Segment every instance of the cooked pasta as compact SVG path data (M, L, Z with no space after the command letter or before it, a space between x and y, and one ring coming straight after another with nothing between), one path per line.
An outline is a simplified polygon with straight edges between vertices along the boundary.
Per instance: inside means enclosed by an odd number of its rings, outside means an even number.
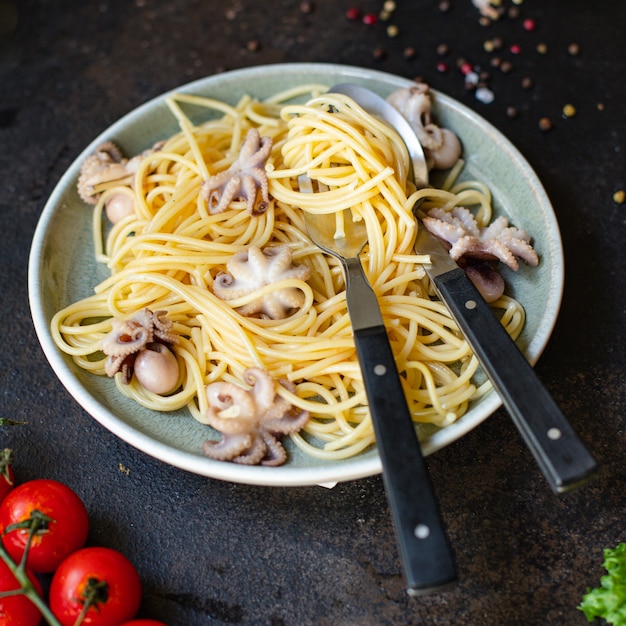
M154 411L172 411L185 407L200 423L206 423L207 400L204 387L215 381L241 382L244 370L256 366L295 384L295 393L280 385L277 392L312 415L306 427L291 439L309 455L331 459L348 458L373 445L374 437L346 305L344 278L339 262L318 249L308 238L301 212L342 214L344 208L367 225L368 243L362 254L364 269L377 295L414 421L444 427L462 416L473 401L489 389L489 383L476 383L478 364L444 305L435 298L418 257L412 249L416 228L411 209L419 199L425 207L472 207L481 226L491 221L491 192L480 182L456 182L462 163L439 189L415 190L408 180L409 164L405 146L396 134L345 97L309 86L260 101L246 96L235 106L200 96L174 95L166 102L182 128L157 150L143 157L131 182L104 184L93 214L95 259L108 267L111 276L95 287L93 294L58 311L51 323L54 341L82 367L96 375L104 375L105 356L98 345L111 329L113 317L126 318L145 308L166 311L181 342L173 348L181 370L177 391L165 396L150 393L133 379L127 386L116 376L117 390ZM236 309L261 294L257 292L227 301L217 298L212 286L230 257L252 245L262 248L286 244L292 251L294 263L311 268L309 280L289 279L279 285L302 291L304 305L283 320L241 315ZM249 127L274 141L266 167L272 204L263 214L250 216L240 201L232 201L224 212L211 214L201 192L202 181L232 165ZM119 193L133 196L135 213L107 229L103 213L107 200ZM493 305L503 311L503 323L510 334L517 337L525 321L522 306L504 296ZM325 184L327 191L308 195L299 191L297 177L302 173ZM187 105L205 107L214 117L195 126L183 111ZM307 93L306 104L293 104ZM278 285L262 286L268 293Z

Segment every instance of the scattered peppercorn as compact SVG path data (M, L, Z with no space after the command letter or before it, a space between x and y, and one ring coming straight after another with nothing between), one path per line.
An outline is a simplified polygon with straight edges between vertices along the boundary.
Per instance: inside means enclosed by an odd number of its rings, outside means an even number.
M396 10L397 6L395 1L391 0L386 0L383 6L383 10L387 11L387 12L391 13Z
M247 44L247 49L252 52L255 52L261 49L261 44L259 40L249 40Z
M518 117L519 113L518 109L516 107L512 106L508 106L506 110L506 114L510 119L514 119Z
M532 19L529 18L524 20L522 24L525 31L531 32L535 30L536 26L536 22Z
M439 73L444 73L448 72L449 68L448 64L444 62L438 62L436 68L437 66L437 71L441 72Z
M399 33L399 29L397 25L389 25L386 32L389 37L393 38L397 37Z
M485 104L489 104L493 102L495 98L494 92L486 87L482 86L476 90L475 95L476 99Z
M617 190L613 195L613 200L618 204L623 204L626 198L626 194L624 190Z
M440 11L443 12L447 12L450 8L450 4L449 0L441 0L438 6Z
M597 109L600 111L604 111L605 106L604 103L598 103L597 105Z
M310 14L314 12L315 7L314 3L308 0L303 0L300 5L300 9L303 14Z
M564 117L570 118L576 115L576 108L571 104L566 104L563 108L562 112Z
M548 131L552 129L552 123L550 119L546 117L543 117L539 120L538 125L540 130L544 131Z
M508 10L508 17L512 19L516 19L519 18L520 14L520 10L516 7L510 7Z
M449 48L447 44L443 43L442 43L437 46L436 51L438 55L443 56L447 55L449 51Z
M387 57L387 53L385 49L381 47L376 47L373 52L373 57L377 60L382 60L386 58Z
M405 47L403 51L403 56L407 59L411 59L415 57L416 55L416 51L414 47Z
M355 21L360 19L362 14L360 10L356 7L352 7L348 9L347 10L345 14L346 18L352 21Z
M522 88L526 90L531 89L534 85L532 78L526 76L526 77L522 78L521 84Z
M500 65L500 70L504 73L510 73L514 68L513 64L511 62L507 61L503 61Z
M490 65L495 68L497 68L501 66L502 60L501 58L496 56L497 57L492 57L490 61Z
M374 25L379 22L378 21L378 17L376 14L372 13L366 13L365 15L364 13L362 20L364 24L369 25Z
M512 54L516 54L516 55L521 53L521 46L518 44L514 44L510 46L510 51Z
M580 52L580 48L579 44L575 43L573 43L568 46L568 50L569 54L573 56L577 56Z
M548 48L547 44L543 43L539 43L536 48L536 49L538 53L543 55L547 54L548 50Z

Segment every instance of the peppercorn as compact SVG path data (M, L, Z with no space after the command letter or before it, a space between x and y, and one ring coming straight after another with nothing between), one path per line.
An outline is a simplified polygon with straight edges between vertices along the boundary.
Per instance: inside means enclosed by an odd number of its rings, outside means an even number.
M386 58L387 54L387 53L385 49L381 47L376 47L373 52L373 57L377 60L382 60Z
M360 9L356 7L352 7L347 10L345 14L346 18L352 21L355 21L360 19L362 14L361 13Z
M563 108L562 112L564 117L570 118L571 117L575 116L576 112L576 108L571 104L566 104Z
M575 43L573 43L568 46L568 50L569 54L573 56L577 56L579 54L580 50L579 44Z
M372 13L366 13L368 14L364 14L362 20L364 24L369 25L375 25L378 21L378 17L376 14Z
M613 195L613 200L618 204L623 204L626 198L626 194L624 190L617 190Z
M508 106L506 110L506 114L510 119L514 119L518 117L519 113L519 111L513 106Z
M534 85L532 78L525 76L527 77L522 78L521 85L523 89L528 90L526 89L531 89Z
M546 117L541 117L538 123L539 128L543 131L547 131L551 130L552 127L552 123L550 119Z

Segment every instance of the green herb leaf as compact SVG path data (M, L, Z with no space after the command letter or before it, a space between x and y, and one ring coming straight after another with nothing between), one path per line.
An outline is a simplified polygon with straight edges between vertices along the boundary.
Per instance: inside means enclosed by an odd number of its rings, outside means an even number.
M600 587L587 590L578 608L583 612L590 623L597 617L604 618L608 624L612 624L616 626L626 626L626 543L620 543L615 549L604 549L604 566L608 573L600 579Z

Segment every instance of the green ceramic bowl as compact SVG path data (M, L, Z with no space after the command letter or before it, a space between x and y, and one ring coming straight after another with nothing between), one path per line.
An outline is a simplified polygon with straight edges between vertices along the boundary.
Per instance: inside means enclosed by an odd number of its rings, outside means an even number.
M76 401L103 426L135 447L167 463L201 475L236 482L270 486L329 485L380 473L381 463L375 448L349 460L328 462L310 458L286 441L290 461L281 467L251 467L205 459L201 452L201 444L209 435L206 428L184 411L174 414L149 411L118 394L112 380L87 374L56 348L48 327L54 313L68 304L92 293L92 288L106 276L106 269L94 263L91 236L91 212L77 196L76 185L81 163L104 139L116 141L126 154L135 154L180 130L164 102L167 93L129 113L94 140L65 173L46 204L33 239L29 270L29 293L34 324L44 352L55 373ZM552 332L562 297L563 283L563 261L560 234L551 204L537 176L516 148L496 129L471 110L441 93L435 92L434 113L439 124L452 129L461 139L467 164L463 177L484 181L491 188L497 213L507 215L513 224L531 234L540 259L539 266L505 274L509 292L524 305L528 322L518 343L532 364L538 359ZM223 73L182 86L175 91L213 97L234 103L245 93L262 99L297 84L354 82L368 87L386 97L394 89L412 84L406 79L358 67L310 63L269 65ZM478 400L460 420L444 429L419 432L426 455L462 437L493 413L502 404L495 391Z

